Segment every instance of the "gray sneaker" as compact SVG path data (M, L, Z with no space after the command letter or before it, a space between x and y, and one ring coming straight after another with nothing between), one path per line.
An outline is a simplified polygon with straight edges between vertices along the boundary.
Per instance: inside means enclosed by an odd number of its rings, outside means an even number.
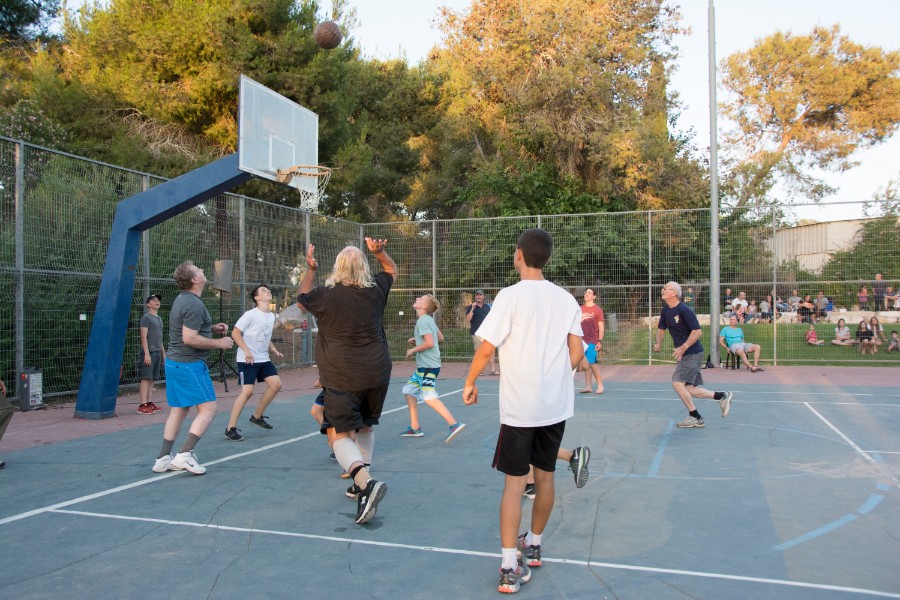
M688 414L688 417L682 421L676 423L676 426L682 428L703 428L705 424L702 418L696 418Z
M576 488L582 488L587 482L589 477L588 464L590 457L590 449L587 447L578 447L573 450L573 455L569 463L569 469L573 472L575 481Z
M723 418L727 416L730 412L730 408L733 396L733 392L724 392L724 397L717 401L721 409Z
M520 562L515 570L511 569L505 569L501 568L500 572L501 576L498 586L498 591L502 593L516 593L520 590L520 585L530 581L531 575L531 571L529 567Z

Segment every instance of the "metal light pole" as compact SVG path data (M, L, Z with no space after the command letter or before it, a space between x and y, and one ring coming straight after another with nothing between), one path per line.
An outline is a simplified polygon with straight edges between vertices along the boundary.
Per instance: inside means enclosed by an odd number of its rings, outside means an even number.
M719 352L718 339L719 335L720 283L719 214L717 144L716 62L715 56L715 15L714 0L709 0L708 14L709 96L710 136L710 205L711 227L710 251L710 360L715 365L719 365Z

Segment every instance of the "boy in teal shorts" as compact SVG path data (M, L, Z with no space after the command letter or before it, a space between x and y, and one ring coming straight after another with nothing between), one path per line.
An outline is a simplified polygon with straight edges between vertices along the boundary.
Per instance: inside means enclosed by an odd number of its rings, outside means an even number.
M445 442L450 442L466 425L457 421L439 398L435 388L435 383L441 368L439 342L443 342L443 337L432 315L439 309L439 303L433 296L427 294L415 299L413 307L418 317L414 332L414 337L408 339L408 343L415 346L406 352L406 358L416 355L416 371L409 379L402 391L407 400L410 412L410 426L399 435L406 437L420 437L424 435L420 426L417 407L419 400L423 401L445 419L449 426L449 432Z

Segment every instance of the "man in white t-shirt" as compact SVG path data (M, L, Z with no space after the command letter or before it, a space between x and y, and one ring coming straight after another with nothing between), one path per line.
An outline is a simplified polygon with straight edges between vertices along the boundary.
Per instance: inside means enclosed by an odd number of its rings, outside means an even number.
M270 351L280 358L284 358L271 341L275 318L269 307L272 300L272 293L266 285L260 285L253 289L250 295L256 306L244 313L233 328L232 336L238 348L236 355L241 392L235 400L225 434L226 438L233 441L242 441L243 437L236 425L242 411L253 393L255 382L264 382L267 387L255 411L249 419L251 423L263 429L270 430L274 428L266 420L265 410L282 388L282 381L269 355Z
M555 497L554 470L567 419L574 415L574 385L572 372L584 356L580 307L571 294L544 279L542 269L551 257L553 242L549 232L537 228L525 230L519 237L513 260L521 282L499 291L489 313L476 333L484 341L476 352L466 380L462 398L467 405L477 403L478 391L475 382L497 348L500 352L500 392L499 407L501 427L492 466L506 475L501 505L500 530L502 557L499 592L514 593L532 576L527 562L534 566L540 566L541 537L551 514ZM536 494L529 531L518 537L522 514L521 501L530 464L534 466Z

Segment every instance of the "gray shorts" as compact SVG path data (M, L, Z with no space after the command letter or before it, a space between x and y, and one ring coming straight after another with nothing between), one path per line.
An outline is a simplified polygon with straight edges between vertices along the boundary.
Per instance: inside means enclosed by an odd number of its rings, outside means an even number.
M151 351L150 354L151 364L147 366L144 362L143 350L139 354L140 378L143 380L159 381L161 373L161 351L157 350L158 351Z
M675 371L672 377L672 382L683 382L689 385L699 386L703 384L701 373L701 367L704 362L702 352L690 354L685 354L677 364Z
M750 343L742 342L734 342L729 348L732 353L737 353L738 351L751 352L754 345Z

